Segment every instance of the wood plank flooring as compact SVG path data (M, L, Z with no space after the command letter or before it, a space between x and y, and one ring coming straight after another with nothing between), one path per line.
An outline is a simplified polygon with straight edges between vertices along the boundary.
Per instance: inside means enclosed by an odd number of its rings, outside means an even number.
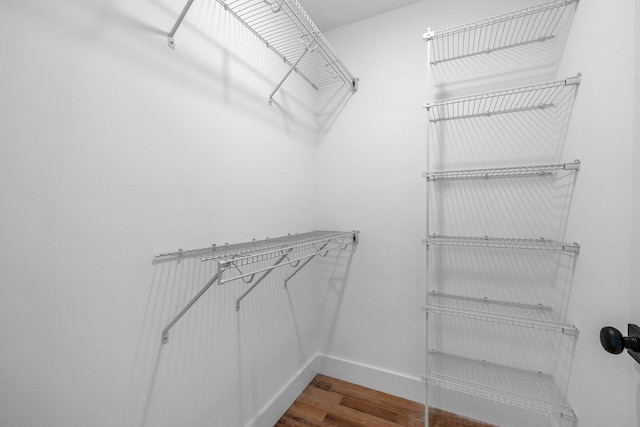
M377 427L424 427L424 405L384 393L318 374L277 423L274 427L360 427L364 426ZM429 427L492 427L492 426L432 408L429 409Z

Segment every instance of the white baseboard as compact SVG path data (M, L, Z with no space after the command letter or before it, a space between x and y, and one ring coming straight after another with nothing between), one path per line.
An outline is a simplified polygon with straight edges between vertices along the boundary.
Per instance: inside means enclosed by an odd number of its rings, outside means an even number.
M425 388L424 384L419 377L412 377L394 372L334 357L318 354L289 381L253 419L245 427L272 427L286 411L318 373L397 396L420 403L424 403Z
M425 385L419 377L414 377L343 359L322 355L317 355L315 361L315 363L318 373L366 387L423 404L425 396Z
M311 360L299 371L289 381L270 401L252 420L247 423L246 427L273 427L280 418L310 383L318 372L315 366L317 360L317 356Z

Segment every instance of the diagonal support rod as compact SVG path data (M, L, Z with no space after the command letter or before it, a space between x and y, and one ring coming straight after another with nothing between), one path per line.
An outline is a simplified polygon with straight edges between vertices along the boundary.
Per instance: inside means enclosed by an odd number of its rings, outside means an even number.
M166 344L169 340L169 331L180 319L195 303L213 284L217 281L219 273L216 273L214 276L199 292L165 328L162 333L161 340L161 344Z
M284 288L287 289L287 282L294 276L303 268L325 248L329 243L328 241L327 243L326 243L320 247L316 253L311 256L284 281Z
M273 97L283 84L289 76L297 67L300 62L306 54L308 52L314 50L307 46L306 45L305 49L301 55L291 68L282 79L280 82L273 91L269 97L269 105L272 105L273 99Z
M168 34L168 46L173 49L175 49L175 45L174 36L176 32L190 8L192 6L193 0L188 0L178 18L170 32Z
M263 280L285 259L288 257L289 253L288 251L287 253L280 257L274 264L274 265L265 272L248 290L244 292L236 302L236 311L240 311L240 302Z

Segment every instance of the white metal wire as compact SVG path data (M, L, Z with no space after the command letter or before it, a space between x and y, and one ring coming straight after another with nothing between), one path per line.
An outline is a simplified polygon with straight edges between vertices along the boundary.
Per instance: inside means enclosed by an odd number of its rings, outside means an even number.
M439 353L432 352L430 369L426 376L426 380L429 384L498 402L560 418L576 425L578 419L551 377L540 373L526 371Z
M449 295L433 292L430 296L427 308L430 313L457 317L474 320L497 323L545 331L562 333L577 337L579 332L576 326L563 321L551 308L546 306L521 304L483 299Z
M573 3L579 0L554 0L534 6L443 30L425 34L424 39L433 41L431 64L463 58L535 42L541 42L555 37L560 24L568 13Z
M353 86L355 81L353 76L297 0L280 0L276 2L267 2L263 0L217 0L220 4L281 58L284 62L293 67L293 62L299 57L306 47L313 43L318 47L309 52L295 67L295 71L316 89L342 82Z
M442 100L427 104L426 107L429 112L431 122L488 116L514 112L548 108L553 106L560 94L580 83L580 73L577 76L558 81L473 95Z
M235 244L227 244L220 246L214 245L207 248L188 250L181 250L155 255L154 263L177 259L194 258L204 261L215 261L223 259L231 260L235 258L247 256L253 253L263 253L272 250L278 250L287 247L305 244L353 235L354 232L316 231L312 232L291 235L275 238L270 238ZM271 258L279 256L276 252Z
M428 245L457 246L455 247L484 247L489 248L512 249L542 250L553 251L560 251L574 253L579 253L579 244L574 242L573 244L544 239L545 238L535 239L503 238L477 237L453 236L445 236L433 234L424 242Z
M550 174L555 171L562 170L571 170L578 171L580 167L580 163L577 159L575 162L571 163L510 167L476 169L426 172L422 174L428 181L447 180L483 179L496 178L523 177L542 176Z

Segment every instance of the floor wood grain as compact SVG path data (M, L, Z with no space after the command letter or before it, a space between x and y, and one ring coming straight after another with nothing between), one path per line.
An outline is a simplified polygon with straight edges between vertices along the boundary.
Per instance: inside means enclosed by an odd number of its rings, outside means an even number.
M375 427L424 427L424 405L384 393L318 374L314 379L277 423L274 427L360 427L364 426ZM492 427L490 425L432 408L429 409L429 427Z

